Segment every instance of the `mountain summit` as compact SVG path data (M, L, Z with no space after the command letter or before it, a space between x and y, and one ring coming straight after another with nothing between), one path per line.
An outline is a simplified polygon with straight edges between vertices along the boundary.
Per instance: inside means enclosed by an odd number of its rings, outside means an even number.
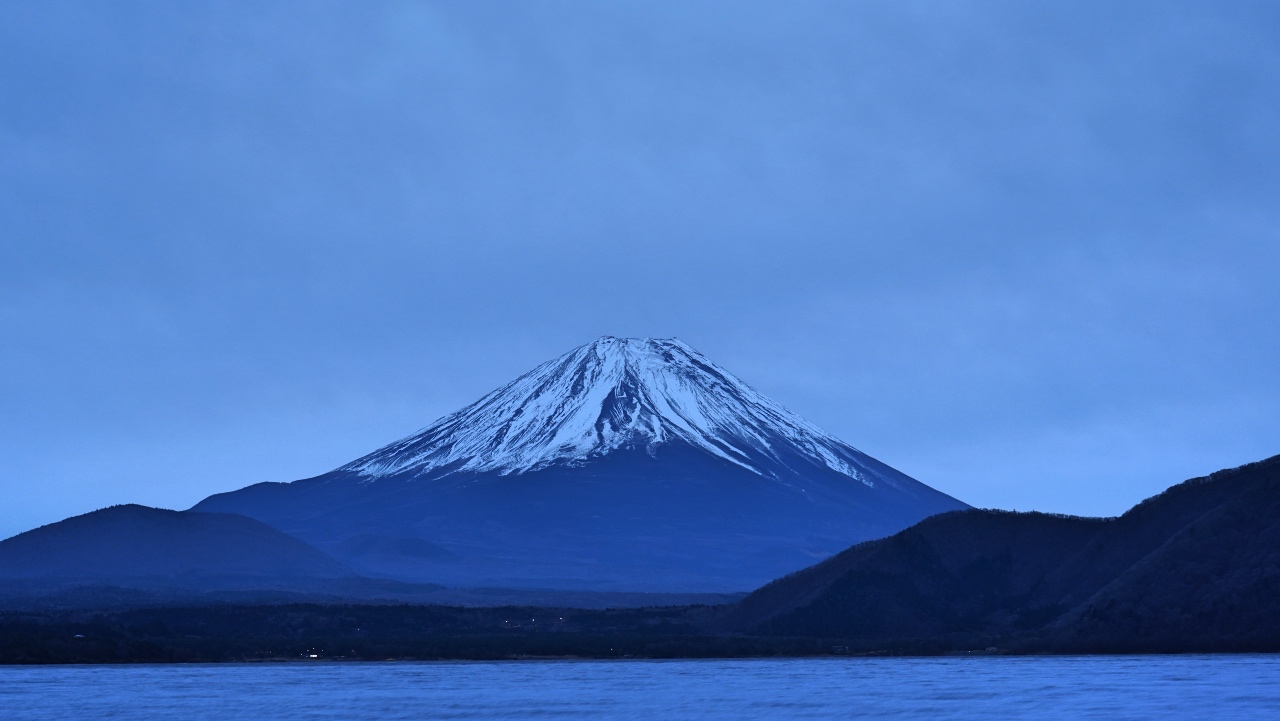
M809 464L841 473L872 487L878 482L895 485L899 479L867 463L869 458L757 392L678 339L637 339L606 336L546 363L419 432L338 469L370 479L406 474L431 475L444 471L522 473L554 465L579 466L619 449L644 449L653 455L663 443L684 443L761 476L779 480L793 478Z
M678 340L603 337L546 363L420 431L321 476L288 484L261 484L206 499L195 510L242 513L316 544L365 572L405 579L467 585L637 591L732 591L748 589L861 541L889 535L935 513L966 506L840 441L767 398Z

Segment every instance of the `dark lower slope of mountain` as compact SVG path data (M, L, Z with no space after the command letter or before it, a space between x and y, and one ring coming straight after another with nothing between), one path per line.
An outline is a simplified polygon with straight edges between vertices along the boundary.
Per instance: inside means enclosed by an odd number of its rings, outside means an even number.
M355 575L345 565L303 542L258 521L233 514L179 512L134 505L120 505L73 517L0 541L0 581L20 582L28 586L68 583L83 584L171 585L199 588L281 584L304 579L333 579Z
M1127 651L1280 649L1280 456L1178 485L1111 520L982 510L962 511L936 516L889 538L858 545L822 563L769 584L711 619L711 627L755 634L853 639L866 646L924 641L945 646L947 638L1060 650Z
M785 485L683 444L669 443L652 450L615 451L605 460L574 466L556 466L520 474L452 473L440 479L388 478L366 484L344 471L290 484L262 484L205 499L194 510L246 514L311 543L367 574L452 585L666 592L731 592L749 589L839 551L852 543L891 534L929 515L961 506L956 500L920 484L892 493L856 483L825 469L809 468L804 484Z

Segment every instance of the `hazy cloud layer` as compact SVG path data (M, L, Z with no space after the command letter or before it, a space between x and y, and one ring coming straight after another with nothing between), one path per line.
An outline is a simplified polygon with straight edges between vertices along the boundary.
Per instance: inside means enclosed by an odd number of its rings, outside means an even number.
M601 335L678 336L797 412L927 483L975 504L1109 515L1178 479L1280 453L1280 5L1261 3L485 3L12 3L0 6L0 452L0 536L117 501L184 507L212 492L318 474L426 424L542 361Z

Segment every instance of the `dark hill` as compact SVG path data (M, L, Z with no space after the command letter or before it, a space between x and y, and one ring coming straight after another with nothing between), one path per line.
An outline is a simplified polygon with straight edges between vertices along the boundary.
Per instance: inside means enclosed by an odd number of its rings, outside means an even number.
M37 528L0 542L0 609L109 608L221 603L273 604L290 602L455 604L461 606L499 606L534 603L592 608L731 602L739 597L714 594L627 594L491 588L461 589L360 576L344 564L297 539L253 519L233 514L167 510L122 504ZM342 551L363 560L379 560L389 554L427 562L450 561L449 552L416 539L372 534L352 539Z
M719 628L759 634L861 639L866 642L956 638L1002 640L1058 649L1107 650L1179 650L1277 647L1280 643L1280 456L1179 484L1111 520L984 510L961 511L935 516L889 538L858 545L826 561L764 586L714 621Z
M38 581L115 582L141 579L168 580L223 577L294 578L335 578L353 575L344 565L301 541L250 518L233 514L181 512L129 504L103 509L30 530L0 542L0 579Z

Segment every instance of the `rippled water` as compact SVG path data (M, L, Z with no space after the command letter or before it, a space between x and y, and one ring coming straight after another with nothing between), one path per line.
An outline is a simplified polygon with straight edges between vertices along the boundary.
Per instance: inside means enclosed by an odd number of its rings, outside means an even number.
M0 667L0 717L14 721L60 719L542 719L780 719L924 718L941 719L1280 719L1280 656L1133 656L1129 657L1032 657L824 659L705 661L528 661L481 663L297 663L225 665Z

